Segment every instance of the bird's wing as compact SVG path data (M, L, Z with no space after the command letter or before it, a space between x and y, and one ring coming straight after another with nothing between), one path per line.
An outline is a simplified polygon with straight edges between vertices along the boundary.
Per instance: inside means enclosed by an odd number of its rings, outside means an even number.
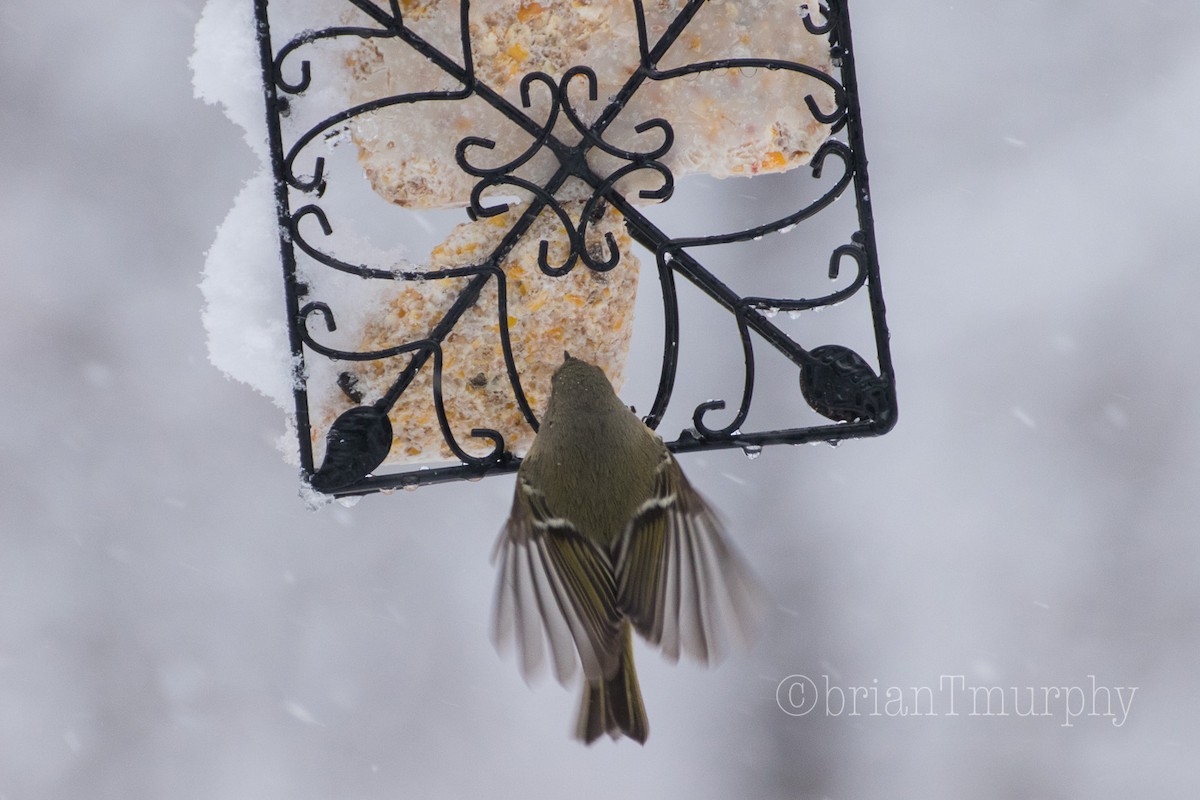
M717 663L728 651L731 638L746 644L763 606L763 593L735 552L724 541L722 524L711 508L687 480L674 456L665 449L656 474L653 496L640 507L625 532L616 556L617 593L621 609L630 617L639 633L652 643L660 645L665 656L675 661L682 651L703 663Z
M552 515L543 495L522 479L518 478L512 513L499 538L492 560L499 563L492 629L494 643L502 652L515 645L522 675L529 680L541 671L548 641L554 675L564 685L573 677L578 658L589 681L613 676L619 664L621 614L617 608L615 579L609 555L581 535L568 520Z

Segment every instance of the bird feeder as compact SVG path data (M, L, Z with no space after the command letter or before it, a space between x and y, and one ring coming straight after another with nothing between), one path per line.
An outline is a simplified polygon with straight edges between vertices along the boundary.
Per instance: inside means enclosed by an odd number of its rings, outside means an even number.
M675 452L842 440L885 433L896 423L896 402L881 291L847 3L790 0L255 0L292 365L300 467L317 492L346 496L514 471L535 434L549 394L549 379L565 351L601 366L619 389L633 365L634 311L655 308L653 396L642 416ZM731 400L686 396L688 366L733 375ZM767 405L794 410L793 418L755 431L752 416L765 384L787 388ZM733 369L718 363L717 351L735 353ZM685 424L662 428L683 407Z

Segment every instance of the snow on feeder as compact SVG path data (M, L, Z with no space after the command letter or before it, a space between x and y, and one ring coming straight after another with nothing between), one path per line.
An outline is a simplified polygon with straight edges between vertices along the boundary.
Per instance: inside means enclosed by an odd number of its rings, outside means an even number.
M270 180L251 181L212 249L204 285L213 362L294 408L299 463L306 482L321 493L346 496L514 470L532 440L564 350L602 367L619 390L628 375L638 294L652 293L662 343L645 423L659 430L675 401L691 408L689 425L667 444L675 451L845 439L884 433L895 423L895 398L877 261L846 4L772 0L524 0L274 0L242 9L230 0L212 0L199 27L195 66L200 96L224 103L259 148ZM721 425L712 420L725 401L679 398L688 305L680 302L679 276L725 316L741 363L739 400ZM762 377L754 341L770 346L772 375L791 374L790 420L748 431L754 388ZM249 259L265 260L262 228L270 228L282 267L286 317L279 325L263 319L256 299L270 294ZM266 114L262 129L238 85L249 35L255 36ZM829 329L856 344L824 344L813 312L838 305L852 309L853 320L832 320ZM853 187L851 218L824 223L836 198ZM691 208L705 203L716 211L698 233ZM693 366L711 371L716 360L701 342ZM764 213L763 198L784 206Z

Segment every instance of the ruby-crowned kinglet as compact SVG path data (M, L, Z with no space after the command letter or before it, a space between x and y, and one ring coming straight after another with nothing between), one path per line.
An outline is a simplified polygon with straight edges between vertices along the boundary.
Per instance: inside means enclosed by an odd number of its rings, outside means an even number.
M549 404L538 433L519 470L512 512L500 535L493 560L500 562L492 634L499 650L515 644L522 674L528 679L541 670L547 640L555 678L565 685L582 661L585 684L576 735L589 744L604 733L645 741L649 729L632 659L632 628L674 661L682 651L706 664L721 659L731 636L745 641L761 600L758 588L722 537L721 524L709 506L691 486L662 440L621 403L601 369L568 355L553 376Z

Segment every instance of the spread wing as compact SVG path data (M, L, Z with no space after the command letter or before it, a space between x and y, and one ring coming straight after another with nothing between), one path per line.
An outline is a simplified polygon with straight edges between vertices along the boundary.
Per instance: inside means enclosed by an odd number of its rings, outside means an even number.
M512 512L499 538L492 560L499 565L492 626L493 641L502 653L515 645L521 674L528 680L542 671L547 642L556 680L566 685L572 678L579 661L589 681L613 676L619 666L621 613L617 610L615 577L609 555L581 535L569 521L553 515L542 494L518 477Z
M630 617L639 633L652 643L660 645L664 655L675 661L683 651L702 663L716 663L727 654L732 639L746 645L763 607L763 593L735 552L724 541L722 525L714 512L687 480L674 456L664 448L662 460L656 472L653 496L637 511L623 538L616 557L617 594L620 607Z

